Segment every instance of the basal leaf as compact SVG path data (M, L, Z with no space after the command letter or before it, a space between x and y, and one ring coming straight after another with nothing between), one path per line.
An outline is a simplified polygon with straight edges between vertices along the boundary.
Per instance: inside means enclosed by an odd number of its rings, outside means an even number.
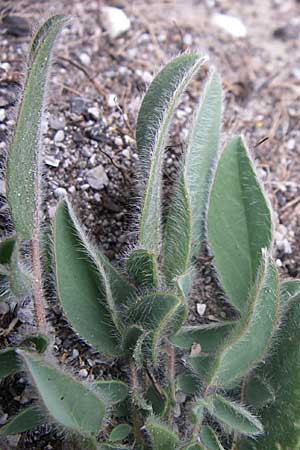
M10 348L8 348L0 352L0 379L8 376L15 373L20 370L20 362L15 350L16 349Z
M131 431L131 426L127 424L119 424L112 430L109 436L109 440L112 442L121 441L128 437Z
M90 251L81 230L73 218L67 203L63 201L58 206L56 211L54 229L54 243L57 287L59 299L66 315L72 326L79 335L99 351L109 355L117 355L121 353L120 344L121 338L116 327L116 321L118 324L117 310L111 311L114 307L110 285L104 270L99 274L94 256Z
M0 431L0 435L5 435L18 434L23 432L32 430L41 425L45 423L47 420L41 409L36 406L31 406L26 408L11 418L5 425L1 427Z
M95 391L104 396L108 403L113 405L119 403L123 401L128 397L129 391L128 386L124 382L117 380L101 380L93 383L92 387Z
M167 141L168 133L173 114L182 94L204 60L198 55L193 53L186 53L171 60L162 70L152 82L145 96L140 109L137 122L137 129L136 134L138 151L143 169L147 179L143 201L139 229L139 241L142 247L151 251L157 255L162 243L161 228L161 200L162 178L162 170L165 146Z
M178 347L186 349L190 349L194 343L200 344L202 352L206 353L211 352L215 352L226 337L232 331L234 327L236 322L231 322L217 322L195 326L188 326L184 327L175 335L170 338L171 342Z
M132 252L128 258L126 264L126 269L129 276L134 282L137 287L154 288L158 286L158 271L156 257L154 254L147 250L143 249L137 249Z
M6 179L7 183L7 197L14 226L19 236L24 239L31 239L39 205L41 170L40 166L42 158L41 151L41 123L45 99L52 49L59 32L66 22L64 16L52 16L43 26L44 31L33 44L34 48L30 55L25 85L16 123L15 133L8 154Z
M163 424L158 422L151 418L149 418L146 422L145 426L150 435L153 447L154 450L176 450L179 440L176 434L172 432L169 428Z
M224 448L220 442L214 430L209 426L203 426L201 430L200 437L201 441L205 447L209 450L224 450Z
M263 432L263 427L259 420L245 408L238 404L230 401L219 395L215 394L214 396L206 397L201 402L211 415L231 429L231 430L236 431L242 434L251 435L256 435Z
M211 193L208 214L208 238L218 275L230 303L242 313L247 309L247 301L251 287L255 284L257 274L261 261L261 252L262 248L270 249L272 238L272 225L271 212L261 186L256 176L254 167L242 138L235 138L227 146L221 156L217 169Z
M149 333L146 339L148 343L152 360L156 362L157 355L156 349L160 336L168 331L168 327L171 323L178 310L181 305L181 301L179 298L172 294L157 291L157 292L140 297L135 305L133 305L129 313L130 321L131 323L139 325Z
M210 384L216 386L225 386L243 376L264 359L269 348L275 331L278 325L279 291L277 270L270 256L264 252L261 266L258 273L257 281L250 294L248 302L248 311L236 325L233 332L225 342L221 348L211 375Z
M61 370L53 366L46 363L39 355L32 353L18 350L25 364L27 371L35 386L47 412L52 418L62 426L68 429L73 430L84 436L96 434L100 429L105 412L104 402L85 385L75 380Z
M254 372L254 377L262 378L270 387L274 396L273 401L267 404L259 410L259 414L264 427L264 434L254 441L249 443L243 441L239 448L243 449L264 450L270 449L291 450L298 450L300 443L300 350L299 342L300 338L300 296L299 294L292 297L284 306L284 313L279 331L269 357L261 368Z

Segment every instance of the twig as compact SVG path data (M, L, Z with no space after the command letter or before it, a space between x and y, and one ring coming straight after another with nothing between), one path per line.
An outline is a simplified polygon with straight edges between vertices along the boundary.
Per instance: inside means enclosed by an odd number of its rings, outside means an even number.
M62 55L58 55L58 58L63 61L67 62L75 67L84 73L87 78L94 86L98 94L102 96L105 96L105 93L103 89L100 85L88 71L86 68L79 63L67 57Z

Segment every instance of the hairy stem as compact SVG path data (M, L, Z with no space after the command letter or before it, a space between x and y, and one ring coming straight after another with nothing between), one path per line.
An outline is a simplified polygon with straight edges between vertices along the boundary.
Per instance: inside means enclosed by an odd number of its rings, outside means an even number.
M130 362L130 384L132 396L131 399L132 414L133 430L135 445L136 450L144 450L145 446L144 445L144 440L140 430L143 425L141 419L138 407L135 400L135 394L139 388L138 384L138 380L136 368L133 359Z
M31 242L31 259L32 265L33 283L33 297L37 326L40 332L45 332L46 328L46 315L45 311L43 294L42 273L40 257L40 251L39 228L39 218L36 218L36 224L35 228Z
M169 381L170 401L170 406L168 415L168 419L171 427L173 423L173 407L176 403L176 392L175 381L176 377L175 360L175 348L171 345L167 345L166 349L167 351L167 376Z

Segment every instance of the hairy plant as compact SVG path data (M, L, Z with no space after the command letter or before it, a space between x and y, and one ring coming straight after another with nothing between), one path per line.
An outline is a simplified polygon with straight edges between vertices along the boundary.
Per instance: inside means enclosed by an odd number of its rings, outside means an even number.
M41 202L41 163L43 156L41 141L41 123L52 49L60 29L67 23L63 16L53 16L44 23L34 36L29 53L28 68L14 134L7 160L7 199L16 233L0 243L0 281L5 287L0 294L21 298L32 295L37 325L32 334L21 337L19 346L4 349L0 354L0 376L4 378L20 370L25 371L37 394L37 401L14 416L0 430L1 435L20 433L50 422L68 433L66 438L75 439L81 449L188 450L297 450L300 443L300 280L280 281L272 256L273 236L272 214L245 143L241 137L233 138L221 153L219 148L222 108L222 89L219 74L213 70L209 73L204 91L197 107L168 208L163 207L163 165L165 148L174 112L191 80L198 74L206 59L195 53L185 53L171 60L153 80L144 98L138 116L136 134L141 173L144 179L137 240L119 269L110 263L99 246L94 244L85 233L66 197L57 206L53 226L53 269L42 257ZM128 376L123 380L99 380L84 383L69 373L68 368L57 365L51 355L51 337L46 320L44 286L54 270L58 300L69 323L82 340L104 355L120 359L120 364L128 367ZM186 324L190 292L197 273L197 261L205 240L210 248L219 281L229 302L236 311L235 320L190 326ZM187 395L181 420L177 421L180 390Z

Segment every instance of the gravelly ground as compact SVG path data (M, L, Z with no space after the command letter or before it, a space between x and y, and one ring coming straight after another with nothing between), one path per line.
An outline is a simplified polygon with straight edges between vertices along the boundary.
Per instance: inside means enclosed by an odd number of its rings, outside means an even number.
M293 0L254 0L246 2L230 1L141 2L113 1L109 4L122 7L131 21L131 28L125 35L113 40L109 39L100 16L101 1L80 2L76 0L59 2L49 1L20 2L0 24L0 148L3 161L13 120L12 110L21 83L23 59L30 36L29 25L40 19L40 11L46 9L49 14L60 10L75 17L60 37L55 55L48 108L44 123L45 139L45 221L52 217L57 200L67 192L84 225L94 239L100 241L108 256L116 258L122 255L127 244L134 242L135 230L131 223L139 196L138 183L133 182L137 167L134 138L135 119L142 95L157 69L171 56L190 47L209 54L211 63L222 73L225 99L223 130L223 143L233 134L242 132L245 136L273 205L276 230L276 257L278 265L285 276L299 276L300 204L299 159L300 147L299 117L300 75L299 65L300 3ZM55 350L60 361L71 363L83 378L113 374L120 370L112 361L105 361L85 347L65 326L57 306L53 305L49 314L56 330ZM219 319L231 314L221 293L216 289L209 260L204 255L199 263L200 274L191 305L190 322ZM170 185L183 147L194 104L203 84L204 72L189 88L177 113L166 157L166 181ZM13 387L5 382L0 393L3 421L29 399L22 380ZM8 448L62 449L61 439L44 429L36 435L13 438ZM234 38L213 24L211 17L217 12L232 14L244 21L248 34L246 38ZM19 314L19 329L28 318L28 307L16 313L1 305L2 327L8 326L15 314ZM0 211L3 234L9 227L4 204ZM2 343L7 344L16 338L13 331ZM11 24L11 15L17 16L17 23ZM5 194L3 182L0 182L1 195ZM11 407L5 405L9 398ZM0 8L7 7L6 1Z

